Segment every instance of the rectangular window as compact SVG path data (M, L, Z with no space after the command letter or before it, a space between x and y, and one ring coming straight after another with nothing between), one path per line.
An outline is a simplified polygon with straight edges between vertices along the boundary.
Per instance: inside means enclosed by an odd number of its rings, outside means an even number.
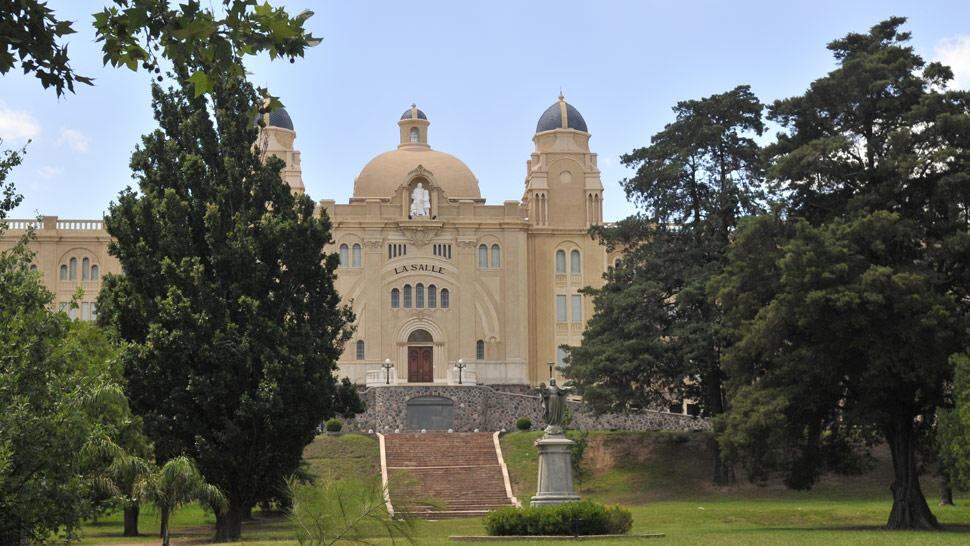
M567 304L567 300L566 295L556 295L556 318L557 322L567 322L567 312L566 308Z
M582 296L579 294L575 294L571 296L572 302L572 322L578 323L582 322Z
M433 245L433 253L435 256L450 260L452 256L451 244L443 243L437 243Z
M565 365L564 359L566 355L566 351L564 350L562 346L557 347L556 366L561 367Z
M407 252L407 245L402 243L392 243L388 245L388 258L390 259L405 256Z

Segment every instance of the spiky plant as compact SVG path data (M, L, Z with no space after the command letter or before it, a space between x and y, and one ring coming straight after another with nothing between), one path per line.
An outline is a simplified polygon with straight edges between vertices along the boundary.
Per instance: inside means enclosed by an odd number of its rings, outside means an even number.
M161 518L161 536L164 546L169 546L169 518L174 511L183 506L196 501L211 507L218 513L223 513L228 507L227 499L221 490L215 486L207 483L191 458L180 456L169 460L156 472L148 475L138 482L136 489L137 495L158 508Z

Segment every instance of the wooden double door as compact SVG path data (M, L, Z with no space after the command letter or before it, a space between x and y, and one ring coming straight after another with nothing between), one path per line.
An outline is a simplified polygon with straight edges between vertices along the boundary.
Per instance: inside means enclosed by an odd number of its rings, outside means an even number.
M423 346L413 347L408 347L408 382L417 383L429 383L433 382L433 347L429 346Z

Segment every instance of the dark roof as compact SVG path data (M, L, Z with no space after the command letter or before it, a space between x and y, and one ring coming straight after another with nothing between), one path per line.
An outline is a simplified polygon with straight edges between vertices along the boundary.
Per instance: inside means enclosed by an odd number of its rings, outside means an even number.
M547 108L538 121L536 131L537 133L562 128L562 113L559 100L548 108ZM581 114L571 105L562 101L565 105L568 128L584 132L588 132L587 126L585 121Z
M402 120L408 119L412 119L412 109L408 107L408 109L404 111L400 118ZM424 112L417 108L417 119L427 120L427 117Z
M294 130L293 123L287 111L283 108L278 108L269 114L268 126L278 127L290 130Z

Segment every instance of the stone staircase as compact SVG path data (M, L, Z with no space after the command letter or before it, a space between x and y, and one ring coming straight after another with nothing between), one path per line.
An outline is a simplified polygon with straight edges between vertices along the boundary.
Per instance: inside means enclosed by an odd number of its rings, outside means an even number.
M507 490L502 463L492 433L457 433L429 432L385 434L383 438L382 469L386 473L390 499L395 515L428 519L439 519L484 516L488 511L503 507L514 506L516 501Z

